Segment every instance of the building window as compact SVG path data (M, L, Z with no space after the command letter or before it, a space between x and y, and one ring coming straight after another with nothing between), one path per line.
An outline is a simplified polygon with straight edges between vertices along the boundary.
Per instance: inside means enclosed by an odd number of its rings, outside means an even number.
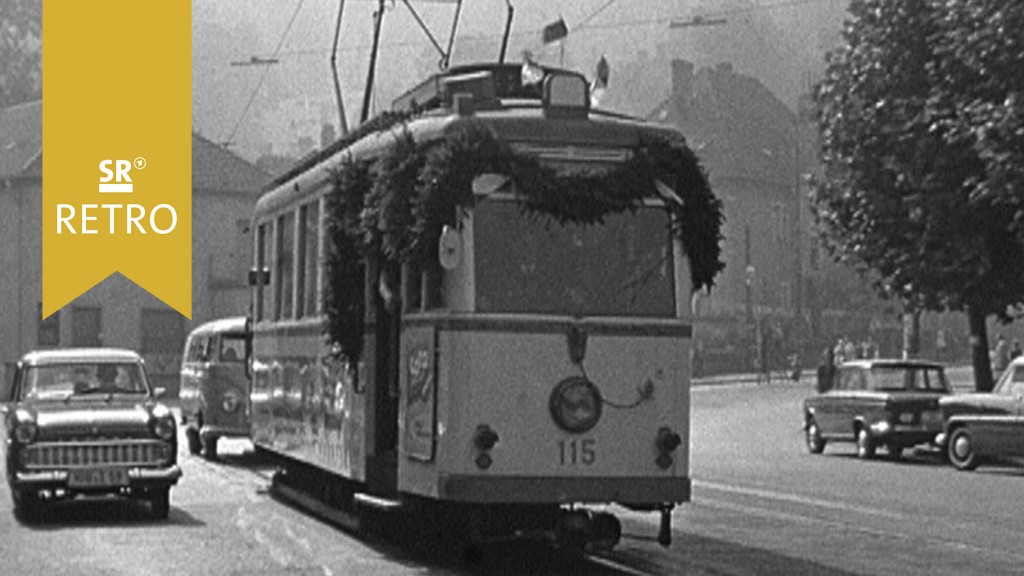
M295 218L293 212L289 212L278 217L275 252L275 268L274 273L275 301L274 320L289 319L294 318L294 295L293 290L295 257L294 256Z
M77 306L72 308L72 338L71 345L78 347L95 347L102 346L101 329L102 331L102 309L98 307Z
M37 337L37 345L43 347L52 347L59 346L60 340L60 311L58 310L48 317L39 321ZM39 317L42 318L42 304L40 301L39 306Z

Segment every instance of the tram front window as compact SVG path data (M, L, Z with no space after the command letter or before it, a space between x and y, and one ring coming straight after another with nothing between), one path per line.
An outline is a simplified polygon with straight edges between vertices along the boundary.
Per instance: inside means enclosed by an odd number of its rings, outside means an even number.
M668 215L663 208L653 206L608 217L603 225L560 224L550 218L523 213L515 202L489 199L478 203L474 210L474 243L476 311L488 313L520 313L565 314L576 316L624 316L673 317L675 313L674 277Z

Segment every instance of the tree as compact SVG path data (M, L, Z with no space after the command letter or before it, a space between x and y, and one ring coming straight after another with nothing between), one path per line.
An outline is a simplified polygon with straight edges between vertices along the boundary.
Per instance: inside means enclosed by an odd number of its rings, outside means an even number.
M1007 308L1024 302L1024 215L1021 210L1021 150L1019 136L1024 115L996 109L1009 99L1021 100L1016 69L995 66L1021 65L1023 47L1012 24L1021 16L1019 7L995 0L852 0L844 34L845 46L829 54L826 75L816 93L824 175L816 184L812 200L824 243L838 260L848 262L869 274L882 296L900 299L906 312L955 310L967 312L971 329L976 385L980 391L992 388L985 320L992 314L1008 321ZM995 20L1008 18L1002 27Z
M3 0L0 4L0 108L39 98L41 94L41 16L42 4L41 0Z

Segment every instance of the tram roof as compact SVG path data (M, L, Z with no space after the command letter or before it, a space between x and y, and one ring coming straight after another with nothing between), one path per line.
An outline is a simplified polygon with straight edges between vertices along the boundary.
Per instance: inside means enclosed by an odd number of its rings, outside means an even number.
M393 109L364 124L348 135L300 160L292 169L270 182L258 204L257 212L263 212L319 187L327 178L330 170L347 157L370 158L394 143L396 132L378 127L389 125L386 118L407 117L404 126L417 142L428 142L442 137L454 127L473 118L490 126L499 138L511 142L616 148L635 147L642 135L656 133L674 139L683 139L676 128L650 123L642 119L587 107L571 118L549 117L544 106L540 89L533 85L524 86L521 81L522 66L510 64L476 64L455 67L432 77L397 98L393 104ZM453 92L484 90L485 94L478 99L482 105L461 111ZM566 74L586 81L578 73L544 67L545 74ZM483 88L478 80L485 76L489 79Z

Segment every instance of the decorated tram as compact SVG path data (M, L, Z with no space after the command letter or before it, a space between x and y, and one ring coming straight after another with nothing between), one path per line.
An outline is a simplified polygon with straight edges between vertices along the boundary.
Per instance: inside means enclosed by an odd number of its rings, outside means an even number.
M338 511L338 518L356 524L368 514L411 514L437 526L456 526L472 539L536 536L571 547L611 547L622 532L611 505L661 513L660 542L669 544L672 507L690 499L689 456L691 301L694 291L710 288L722 265L719 247L723 215L699 162L678 131L590 108L588 80L570 71L503 64L453 67L396 99L393 109L304 161L272 183L255 207L252 285L252 437L256 446L282 462L275 488Z

